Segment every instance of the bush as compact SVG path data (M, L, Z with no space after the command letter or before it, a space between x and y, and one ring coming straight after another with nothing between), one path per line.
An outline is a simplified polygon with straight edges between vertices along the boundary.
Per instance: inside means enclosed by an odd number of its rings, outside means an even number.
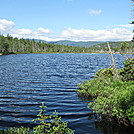
M104 91L105 88L109 87L114 80L114 72L112 68L104 68L106 69L101 69L97 72L95 77L93 77L95 78L89 81L85 81L81 84L79 84L77 85L81 88L77 89L77 90L79 93L85 95L85 96L88 95L91 97L95 97L94 98L103 93L101 92Z
M100 69L96 74L95 78L103 78L101 77L105 78L114 76L114 70L111 68L107 68L103 69Z
M0 134L33 134L30 132L30 128L21 127L19 128L14 127L6 130L2 130L1 129Z
M122 80L125 81L134 81L134 58L131 58L127 60L124 62L124 68L121 69L119 74L120 74Z
M131 58L124 62L124 68L118 70L120 75L120 79L114 79L114 73L113 69L109 68L99 70L96 74L95 78L93 80L87 81L83 83L78 85L81 88L77 90L80 94L88 95L92 97L92 101L89 102L88 107L93 109L93 111L99 115L101 117L105 117L105 119L112 119L118 121L118 123L122 123L126 125L129 124L134 125L133 122L134 124L134 58Z
M37 125L37 126L32 129L34 130L30 130L30 128L21 127L19 128L14 127L7 130L2 130L1 129L0 134L74 134L74 131L69 128L68 129L67 122L63 122L59 116L56 114L58 114L56 111L52 113L54 114L48 115L46 115L45 112L46 110L44 109L48 107L44 106L44 103L42 103L42 106L40 106L41 109L38 115L37 114L38 118L33 120L34 122L38 122L39 120L40 125Z
M113 83L111 83L111 86L103 89L95 100L95 101L89 103L88 107L89 107L95 110L95 112L103 117L103 116L108 118L106 119L112 119L116 120L120 123L127 124L133 124L134 120L134 86L134 82L122 82L117 80Z

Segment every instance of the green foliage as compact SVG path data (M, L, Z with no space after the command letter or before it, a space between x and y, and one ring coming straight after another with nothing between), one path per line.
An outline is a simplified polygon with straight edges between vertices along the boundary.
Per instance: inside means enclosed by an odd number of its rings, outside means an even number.
M38 116L38 118L34 120L35 122L39 121L42 125L39 125L34 128L34 133L37 134L41 133L52 134L73 134L73 131L67 127L67 122L65 122L61 121L61 117L60 117L56 114L58 114L55 110L55 113L54 111L52 115L46 115L45 112L46 110L44 109L48 107L44 106L44 104L43 102L41 107L40 105L41 108L40 113L36 116Z
M44 104L43 102L41 107L40 105L41 110L38 111L40 111L38 115L37 114L38 118L33 120L34 122L38 122L41 123L32 129L34 130L30 130L30 128L21 127L19 128L14 127L7 130L2 130L1 129L0 134L74 134L74 131L69 128L68 129L67 122L63 122L59 116L57 115L58 113L56 111L51 114L52 115L47 115L45 114L46 110L44 110L48 107L44 106Z
M131 58L127 60L124 62L124 68L121 69L119 73L121 77L122 80L125 81L134 81L134 58Z
M123 122L124 124L129 121L129 123L133 124L134 120L134 98L134 82L132 81L127 82L123 82L119 80L112 81L108 82L107 80L99 82L95 79L84 84L78 85L81 86L82 90L78 90L79 93L84 93L90 95L94 97L92 102L89 103L88 107L92 108L96 113L104 116L105 115L109 118L113 118L117 120L119 122Z
M0 53L10 54L11 52L14 53L44 53L49 52L72 53L92 53L97 52L101 53L108 52L107 44L106 43L100 44L98 44L99 42L92 42L92 46L90 47L86 47L82 44L90 43L88 42L77 42L78 45L76 46L68 46L61 42L63 41L59 41L62 45L58 45L57 43L59 42L46 43L42 41L36 40L23 39L14 38L8 34L7 37L0 35ZM113 51L117 52L121 52L121 46L123 42L111 42L110 44ZM129 42L124 42L128 44L129 49L127 51L128 53L132 53L132 48L134 47L133 42ZM71 41L68 41L65 43L70 42L71 44ZM82 45L83 45L83 47L79 47ZM97 45L95 45L96 43L97 43ZM123 52L125 52L124 50Z
M105 78L114 76L114 70L111 68L107 68L103 69L100 69L96 74L95 78L103 78L101 77Z
M121 42L120 51L119 50L120 54L126 53L130 53L134 54L134 43L132 41L131 43L123 42L122 44Z
M134 120L134 113L133 109L134 103L133 104L134 100L134 82L122 82L117 80L112 83L111 83L110 87L104 88L104 89L100 91L100 93L97 98L96 98L94 102L90 102L89 107L94 109L96 113L101 115L104 116L106 115L108 118L112 118L117 120L119 123L123 122L121 123L127 124L129 122L131 124L133 124Z
M125 49L129 49L129 44L125 42L121 43L121 48L120 48L123 52L127 50Z
M87 94L91 97L92 97L96 98L97 96L102 94L103 93L103 94L107 91L106 89L105 92L103 92L101 91L105 91L104 90L104 88L108 89L107 88L110 84L112 80L113 79L108 78L110 79L105 80L107 79L94 79L86 83L84 83L77 85L81 88L77 90L80 94Z
M11 128L6 130L2 130L1 129L0 134L32 134L34 133L30 132L30 128L21 127L19 128L13 127Z
M114 72L112 68L104 68L106 69L101 69L96 73L95 78L89 81L85 81L81 84L79 84L77 85L81 88L77 90L79 93L87 96L87 95L91 97L95 97L101 94L103 92L99 92L102 91L105 87L106 89L109 85L110 87L111 82L114 81Z
M125 53L129 53L133 54L134 52L134 45L133 41L127 41L123 42L119 41L121 42L110 42L110 46L113 52L123 53L121 54ZM108 50L107 43L101 43L103 44L99 44L89 47L95 51L99 51L108 52Z
M8 35L6 36L8 37L6 37L2 35L0 35L0 53L5 53L9 54L10 52L17 53L34 53L53 52L70 53L70 52L83 53L91 52L91 49L85 47L69 46L55 44L51 43L47 43L40 41L31 40L25 39L21 38L23 39L14 38Z
M119 70L121 79L114 79L114 74L113 69L109 68L99 70L96 74L95 78L89 81L83 82L84 83L77 85L81 88L77 90L80 94L85 95L91 96L93 101L89 102L88 107L93 109L93 111L102 117L104 117L107 119L113 119L118 121L119 123L128 124L134 125L133 122L134 124L134 58L131 58L124 62L124 68L123 68Z

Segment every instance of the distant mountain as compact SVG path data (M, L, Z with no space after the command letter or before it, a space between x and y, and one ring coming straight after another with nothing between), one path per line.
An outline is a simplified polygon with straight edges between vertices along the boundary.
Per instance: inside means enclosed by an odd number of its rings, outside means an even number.
M104 43L104 42L90 41L78 41L80 42L66 40L60 40L62 41L52 42L51 43L62 45L73 46L86 47L88 47L99 44Z
M73 46L86 47L90 47L94 45L105 43L106 42L92 41L79 41L79 42L67 40L53 41L46 41L42 40L34 39L35 41L39 41L47 43L57 44L60 45Z

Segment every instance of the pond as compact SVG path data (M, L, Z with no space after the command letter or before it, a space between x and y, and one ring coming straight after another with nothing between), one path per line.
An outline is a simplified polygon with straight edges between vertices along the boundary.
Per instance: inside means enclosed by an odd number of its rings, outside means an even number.
M104 134L101 130L97 129L94 116L91 110L87 108L87 102L79 98L76 91L78 83L80 83L85 80L93 79L94 76L97 70L108 67L111 65L110 59L108 54L63 54L58 53L56 54L28 54L10 55L6 55L0 56L0 128L7 128L17 126L26 126L30 127L34 126L32 119L36 118L40 106L43 101L48 108L48 113L52 113L55 109L59 114L63 120L69 122L69 127L75 130L75 134ZM118 68L123 67L123 62L124 58L120 55L114 55Z

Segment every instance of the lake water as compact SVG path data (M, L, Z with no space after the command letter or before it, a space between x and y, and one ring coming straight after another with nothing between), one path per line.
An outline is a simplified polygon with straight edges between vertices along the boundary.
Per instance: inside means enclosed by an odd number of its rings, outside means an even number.
M103 134L99 129L98 131L95 122L96 120L93 115L91 110L87 108L87 101L81 100L78 96L76 91L78 83L81 83L82 81L92 79L96 72L100 69L105 68L110 66L111 62L108 54L20 54L18 55L6 55L0 56L0 128L6 128L16 126L28 126L30 127L34 125L32 121L38 113L39 107L43 101L48 108L48 113L52 113L55 109L59 114L63 120L69 122L69 127L75 130L75 134ZM125 59L120 55L114 55L119 68L123 66L122 61Z

